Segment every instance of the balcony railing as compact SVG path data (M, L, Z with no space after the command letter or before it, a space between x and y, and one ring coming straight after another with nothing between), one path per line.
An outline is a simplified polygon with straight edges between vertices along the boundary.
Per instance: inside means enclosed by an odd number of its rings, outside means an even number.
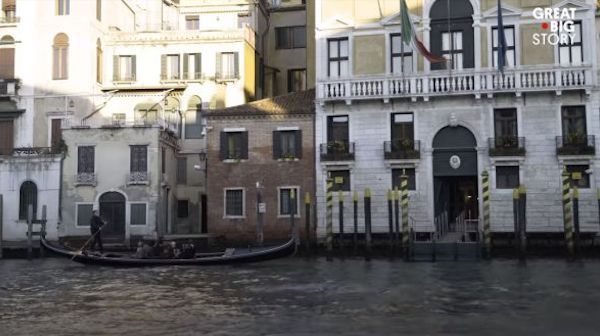
M386 160L403 159L420 159L420 140L402 139L399 140L387 141L384 142L384 156Z
M83 173L78 173L76 176L76 180L75 184L78 185L83 185L96 186L97 184L96 174L94 173L85 172Z
M595 137L592 135L571 134L564 137L562 136L557 136L556 141L557 155L595 155Z
M148 172L132 172L128 175L127 184L131 185L134 184L148 184L149 182L149 176Z
M503 75L494 69L484 70L467 69L450 72L446 71L433 71L428 74L421 73L401 75L386 75L362 77L358 76L344 79L323 79L318 82L318 99L325 101L373 99L385 99L407 97L422 97L456 95L474 95L478 97L484 94L490 94L506 92L511 93L518 93L532 91L558 91L580 89L589 89L593 86L591 66L557 67L551 65L541 66L522 67L515 69L506 69Z
M501 137L491 138L488 139L489 149L489 156L525 156L525 137L509 136L499 136Z
M320 144L320 153L321 161L351 161L355 159L354 143L345 141L331 141L326 143Z
M58 154L61 152L59 148L45 147L19 147L17 148L0 148L0 155L4 155L18 157L30 157L51 155Z
M136 74L132 74L128 75L118 75L113 77L113 82L127 82L125 83L131 82L135 82L136 80Z

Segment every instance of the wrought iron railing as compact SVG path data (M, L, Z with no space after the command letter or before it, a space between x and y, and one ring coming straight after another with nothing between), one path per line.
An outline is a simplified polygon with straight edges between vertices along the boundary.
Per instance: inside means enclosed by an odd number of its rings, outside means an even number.
M525 156L525 138L511 135L502 136L488 139L489 149L489 156Z
M148 184L149 182L149 176L148 172L131 172L128 177L127 184Z
M39 156L59 154L61 152L60 148L50 147L18 147L16 148L0 148L0 155L7 155L19 157L26 157Z
M320 156L322 161L349 161L354 160L355 156L355 146L354 142L342 141L331 141L326 143L320 144Z
M420 159L420 140L404 139L398 139L400 140L384 141L384 156L386 160L397 159Z
M569 134L566 136L557 136L556 141L557 155L595 155L595 139L594 135L574 134Z
M96 174L95 173L85 172L81 172L76 175L76 185L85 185L96 186L97 184Z

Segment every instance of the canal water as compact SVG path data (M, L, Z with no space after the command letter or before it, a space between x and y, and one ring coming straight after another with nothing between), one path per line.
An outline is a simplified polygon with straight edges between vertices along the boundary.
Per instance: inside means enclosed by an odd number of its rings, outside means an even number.
M513 260L467 263L408 263L383 259L367 262L360 259L337 260L290 258L254 264L210 267L170 267L135 269L119 269L79 265L68 260L51 258L43 260L0 260L0 335L317 335L600 335L600 260L571 263L561 260L528 260L526 264Z

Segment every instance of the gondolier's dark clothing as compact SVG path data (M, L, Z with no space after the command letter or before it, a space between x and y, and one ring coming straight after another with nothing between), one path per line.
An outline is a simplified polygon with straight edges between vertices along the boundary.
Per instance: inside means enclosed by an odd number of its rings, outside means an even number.
M98 244L99 251L103 251L102 241L101 236L101 228L104 224L101 218L97 215L92 215L91 219L90 220L90 226L91 234L95 236L94 237L93 242L90 249L94 249Z

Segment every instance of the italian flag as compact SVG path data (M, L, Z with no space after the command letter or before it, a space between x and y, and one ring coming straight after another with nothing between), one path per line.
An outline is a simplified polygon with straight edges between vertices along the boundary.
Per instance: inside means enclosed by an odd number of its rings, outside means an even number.
M403 43L407 44L412 43L416 47L420 54L424 56L429 62L434 63L446 62L448 60L446 58L432 54L423 44L418 38L407 7L406 0L401 0L401 13L402 33L402 37Z

